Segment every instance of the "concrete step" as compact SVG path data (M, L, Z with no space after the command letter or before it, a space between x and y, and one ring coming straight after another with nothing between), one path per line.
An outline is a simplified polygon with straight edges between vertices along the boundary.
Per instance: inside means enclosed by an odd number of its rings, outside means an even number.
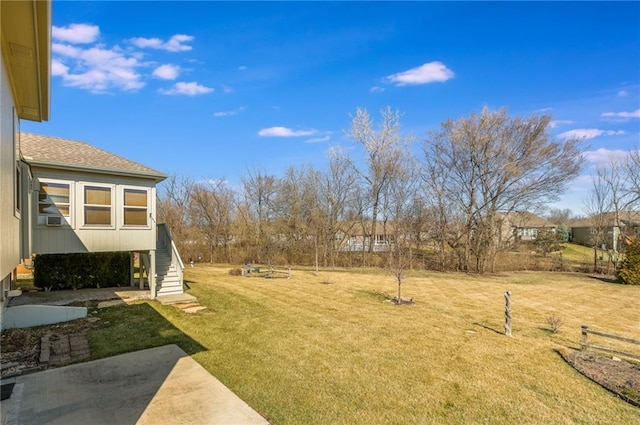
M185 293L179 294L166 294L158 295L155 299L164 305L182 304L193 303L197 302L197 298L192 295Z

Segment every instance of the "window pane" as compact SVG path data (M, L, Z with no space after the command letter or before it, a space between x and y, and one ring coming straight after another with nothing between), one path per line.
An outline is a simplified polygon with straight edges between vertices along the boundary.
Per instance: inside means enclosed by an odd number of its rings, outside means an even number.
M107 187L99 187L85 186L85 204L100 205L111 205L111 189Z
M69 185L61 183L48 183L40 182L40 193L44 192L48 195L57 195L66 196L68 199L69 193Z
M39 204L39 215L56 215L69 216L69 206L67 205Z
M140 209L124 208L124 225L130 225L147 226L147 212L146 208L144 209Z
M70 185L65 183L40 182L40 189L38 195L38 211L40 215L60 215L69 217L70 203Z
M130 206L147 207L147 190L142 190L124 189L124 206Z
M93 207L85 206L85 224L90 225L111 225L111 209L108 207Z

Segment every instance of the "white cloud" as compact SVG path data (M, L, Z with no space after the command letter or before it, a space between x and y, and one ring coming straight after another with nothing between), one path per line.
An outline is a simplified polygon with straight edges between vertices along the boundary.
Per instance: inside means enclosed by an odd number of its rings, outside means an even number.
M51 36L55 40L77 44L91 43L97 40L100 31L98 26L86 24L70 24L69 26L63 27L52 26Z
M152 75L156 78L167 80L175 80L178 76L180 72L180 67L175 65L165 64L158 67L153 71Z
M377 86L373 86L372 88L371 86L370 92L375 93L379 92L383 92L385 89L383 87Z
M220 111L213 113L214 117L222 117L233 116L238 114L246 110L246 107L242 106L241 107L228 111Z
M435 82L444 82L454 77L454 72L449 69L442 63L438 61L426 63L421 66L388 76L385 78L388 82L393 83L398 86L425 84Z
M181 34L175 34L168 41L164 42L158 38L151 38L137 37L129 40L132 44L140 48L147 48L163 50L173 52L190 51L193 47L185 44L183 44L194 40L193 36Z
M561 125L565 125L574 124L575 122L571 120L551 120L549 124L549 128L555 128Z
M628 91L626 90L622 90L618 91L617 95L620 97L624 97L628 96Z
M159 92L166 95L182 95L193 96L210 93L215 89L203 86L195 82L178 82L170 89L160 89Z
M326 136L314 138L306 140L305 139L305 143L319 143L326 142L330 140L330 136L328 135L326 135Z
M629 153L628 151L620 150L612 150L601 148L594 151L587 151L583 153L585 160L596 165L601 164L605 164L609 163L613 160L621 160L627 157Z
M640 118L640 109L630 112L606 112L601 114L601 117L606 118L614 118L612 119L619 118L625 119L634 118Z
M63 85L89 90L96 93L102 93L114 88L127 91L140 89L145 85L136 69L142 65L136 58L116 47L108 49L101 46L97 46L86 49L59 43L52 43L52 51L55 56L52 60L52 75L63 77Z
M558 137L565 140L570 139L576 138L581 139L591 139L602 135L609 136L623 135L627 133L622 130L612 130L590 129L575 129L559 134Z
M243 71L248 69L248 67L244 65L242 65L238 67L238 70Z
M52 59L51 64L51 74L54 76L63 76L68 73L69 68L61 62L55 59Z
M318 132L315 130L294 130L289 128L283 127L271 127L260 130L258 133L259 136L268 137L293 137L310 136L315 134Z

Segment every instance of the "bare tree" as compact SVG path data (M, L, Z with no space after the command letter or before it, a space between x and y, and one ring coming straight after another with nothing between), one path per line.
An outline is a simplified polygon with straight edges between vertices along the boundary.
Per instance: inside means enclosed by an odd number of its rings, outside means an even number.
M634 206L637 209L640 205L640 146L637 146L634 150L630 151L628 156L624 164L624 171L626 175L630 200L629 204Z
M608 223L607 214L611 208L611 201L606 182L595 175L592 180L593 185L585 204L585 209L590 225L590 238L594 251L593 267L595 272L599 272L598 261L598 250L602 244L606 244L606 238Z
M401 288L408 270L412 267L414 249L414 216L418 185L415 177L417 168L407 163L402 165L404 170L395 178L391 180L385 199L383 213L384 233L386 237L392 236L391 240L386 240L387 248L386 269L395 277L397 285L397 294L396 303L403 303Z
M348 212L353 204L357 181L349 161L341 149L335 147L329 150L329 169L324 175L320 176L319 186L319 208L325 220L324 225L323 251L324 265L329 261L333 267L336 263L336 256L340 246L340 237L348 236L351 230L351 226L345 226Z
M173 174L160 185L158 192L157 208L159 222L164 222L169 226L174 240L181 253L193 256L194 254L187 243L195 235L190 235L189 207L193 183L190 177Z
M367 168L363 169L353 164L353 168L368 186L371 206L371 235L369 239L368 252L372 253L375 240L378 217L382 198L390 180L397 176L400 171L400 166L406 158L408 150L407 145L408 139L402 136L400 132L400 113L388 107L381 111L381 121L377 129L366 109L358 108L352 122L350 137L364 148Z
M255 249L255 251L246 253L251 257L255 254L255 260L259 262L265 261L271 263L274 248L273 243L274 236L272 230L274 215L274 211L278 180L273 176L258 172L249 172L247 177L243 178L244 196L244 201L247 207L244 211L248 213L248 217L244 217L247 225L251 225L253 229L252 239L250 243Z
M509 117L505 108L494 113L485 107L480 114L444 122L439 131L430 133L425 143L425 151L429 163L437 170L448 170L448 180L444 182L445 198L456 204L455 208L463 214L465 226L463 267L469 269L471 255L475 260L475 270L483 273L488 265L491 272L495 267L496 242L498 229L496 223L497 213L532 209L555 199L563 191L568 181L579 173L583 161L577 140L569 140L562 142L552 141L546 133L551 116Z
M199 229L201 234L206 238L209 249L209 261L213 263L216 251L221 250L225 260L230 263L232 260L229 242L232 236L232 224L234 217L235 194L228 186L225 180L209 180L194 185L191 194L190 211L192 224Z

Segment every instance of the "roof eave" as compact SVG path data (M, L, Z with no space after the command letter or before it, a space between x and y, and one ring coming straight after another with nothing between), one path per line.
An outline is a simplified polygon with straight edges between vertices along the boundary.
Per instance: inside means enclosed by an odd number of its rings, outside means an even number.
M158 183L166 179L168 176L162 173L151 173L135 172L123 170L103 169L92 167L86 167L74 165L69 165L50 162L33 160L26 157L24 159L29 165L46 168L51 168L72 171L79 171L86 172L109 175L114 175L128 177L143 178L153 180Z
M0 27L2 31L2 49L17 111L18 118L34 121L47 121L50 117L50 79L51 53L50 49L51 39L51 1L15 1L13 2L2 2L2 23Z

